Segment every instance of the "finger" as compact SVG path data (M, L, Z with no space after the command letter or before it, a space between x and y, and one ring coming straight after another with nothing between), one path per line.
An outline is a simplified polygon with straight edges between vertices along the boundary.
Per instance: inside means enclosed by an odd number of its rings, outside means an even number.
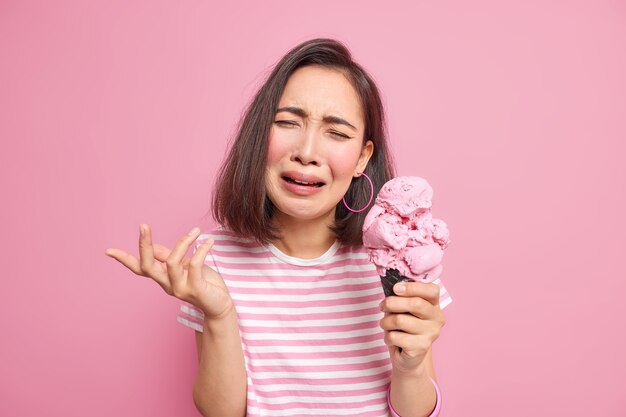
M124 265L134 273L139 276L150 278L157 282L160 286L167 290L169 285L166 275L164 278L162 274L157 274L156 277L149 274L143 271L140 265L140 260L131 255L119 250L113 248L109 248L104 253L117 260Z
M141 224L140 227L140 265L146 276L150 277L156 282L169 294L171 294L171 283L166 269L160 261L155 258L155 249L152 240L152 232L150 227L146 224Z
M165 262L165 261L170 254L171 253L171 249L157 243L153 243L154 255L155 259L159 260L161 262Z
M412 297L390 296L385 298L381 304L381 311L389 313L409 313L419 318L426 320L435 318L439 307L432 304L428 301L419 297Z
M193 255L189 263L188 278L191 283L195 284L201 282L202 278L202 268L205 263L206 258L208 254L214 243L214 239L209 239L199 246Z
M393 289L395 294L404 297L419 297L424 299L435 305L439 305L440 288L437 284L421 282L401 282L394 285Z
M194 227L188 234L180 238L167 258L166 262L168 273L173 280L182 281L184 273L183 259L189 248L189 247L195 240L200 231L199 227Z
M115 248L108 248L105 252L106 255L116 260L122 264L134 273L138 275L144 275L140 267L139 260L135 257L125 252Z
M172 251L172 250L164 246L157 243L153 243L154 253L155 259L159 260L161 262L166 262L167 258L168 258ZM188 268L189 264L189 260L187 258L183 258L182 263L184 267L184 268Z
M426 352L432 344L431 340L425 336L414 335L399 331L386 331L384 335L384 341L387 346L397 346L407 353L414 352Z
M381 329L389 331L401 331L412 334L425 334L429 329L429 322L418 318L411 314L407 314L399 313L395 314L386 314L384 318L379 321Z
M144 274L153 277L158 273L156 262L158 262L154 258L154 250L152 246L152 231L147 224L139 224L139 265Z

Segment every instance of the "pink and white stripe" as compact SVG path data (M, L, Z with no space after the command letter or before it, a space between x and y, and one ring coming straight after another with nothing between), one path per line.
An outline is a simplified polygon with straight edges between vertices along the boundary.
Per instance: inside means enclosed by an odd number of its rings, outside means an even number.
M209 237L216 241L205 262L221 274L236 305L248 380L248 417L267 416L353 416L370 417L389 416L386 395L390 379L391 367L387 348L383 341L383 332L378 325L382 315L377 306L384 297L376 269L369 261L364 248L344 246L336 243L320 258L305 260L287 256L272 245L264 246L250 240L235 237L232 233L220 229L197 237L194 249ZM192 304L182 303L177 321L198 331L202 331L204 314ZM439 279L434 282L440 286L440 307L444 309L452 300Z

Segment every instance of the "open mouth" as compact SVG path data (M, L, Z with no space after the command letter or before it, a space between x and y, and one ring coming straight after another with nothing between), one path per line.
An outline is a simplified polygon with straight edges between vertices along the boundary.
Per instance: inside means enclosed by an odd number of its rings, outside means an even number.
M324 183L322 182L308 182L294 179L288 176L282 176L282 179L290 183L302 186L315 187L320 187L324 185Z

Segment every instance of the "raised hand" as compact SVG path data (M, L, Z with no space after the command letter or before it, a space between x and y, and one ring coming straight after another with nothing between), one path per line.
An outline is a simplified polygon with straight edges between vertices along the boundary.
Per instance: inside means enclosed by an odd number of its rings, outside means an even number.
M151 230L147 225L141 224L140 228L139 247L140 258L139 259L121 250L114 248L110 248L105 251L106 255L115 259L137 275L150 278L160 285L166 293L177 298L190 303L202 310L208 319L218 318L226 314L235 307L220 274L203 263L214 242L210 239L200 245L190 260L184 256L190 246L199 234L200 230L196 227L188 234L180 238L172 250L157 243L153 244Z

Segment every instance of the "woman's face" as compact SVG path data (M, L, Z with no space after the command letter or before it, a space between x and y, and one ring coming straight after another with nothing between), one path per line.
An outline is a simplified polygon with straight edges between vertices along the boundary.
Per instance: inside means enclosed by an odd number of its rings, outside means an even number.
M350 83L341 72L315 65L298 68L290 77L281 97L270 133L267 163L266 184L268 196L280 213L294 218L310 220L326 217L333 221L335 207L346 192L354 176L364 170L373 151L373 144L370 140L363 142L364 126L363 113L358 95Z

